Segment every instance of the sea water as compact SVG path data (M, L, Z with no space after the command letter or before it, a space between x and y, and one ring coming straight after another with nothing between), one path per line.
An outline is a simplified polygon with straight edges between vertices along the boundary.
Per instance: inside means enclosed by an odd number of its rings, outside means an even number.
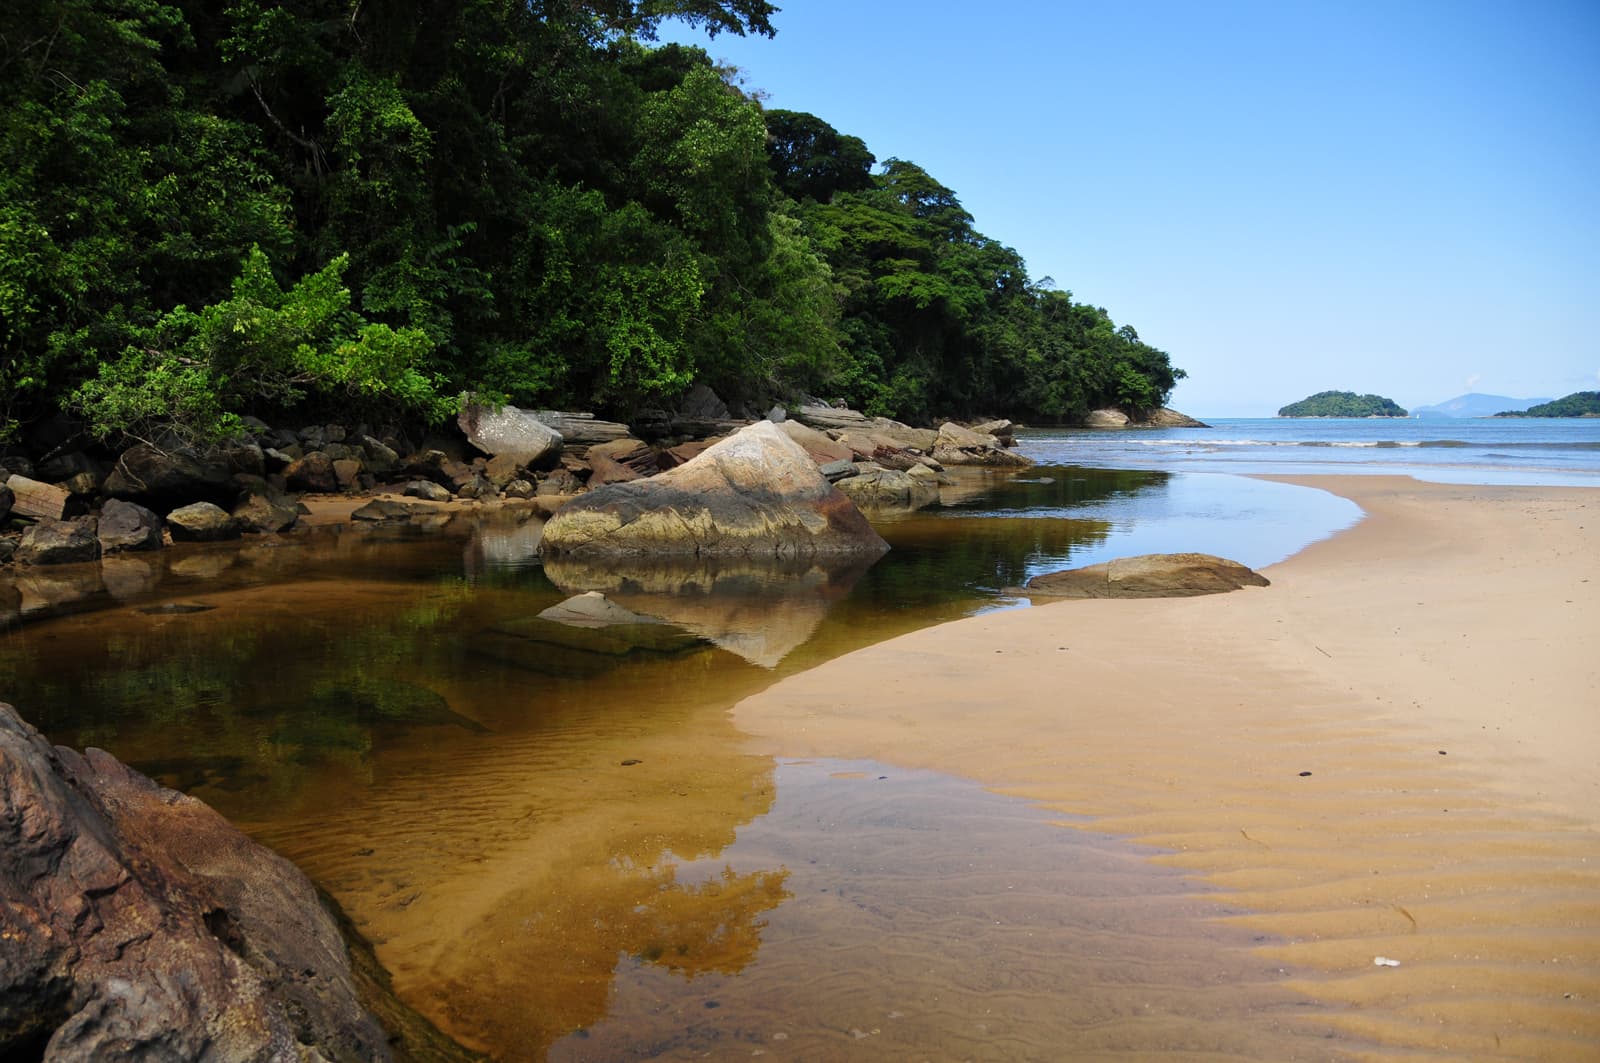
M1215 419L1205 428L1103 430L1035 429L1020 433L1021 450L1037 460L1112 468L1227 473L1375 473L1408 475L1433 482L1567 486L1600 486L1600 419L1497 418L1449 419L1361 418L1271 418L1263 419Z

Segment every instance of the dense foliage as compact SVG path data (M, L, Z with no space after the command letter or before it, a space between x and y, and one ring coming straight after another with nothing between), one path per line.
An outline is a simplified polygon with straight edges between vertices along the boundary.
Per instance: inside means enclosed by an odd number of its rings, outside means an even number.
M1285 417L1407 417L1407 411L1390 399L1372 394L1359 395L1345 391L1324 391L1282 408L1278 411L1278 416Z
M752 405L812 392L904 418L980 412L1072 419L1099 405L1159 406L1182 373L1127 326L1028 275L1017 253L978 232L952 192L910 161L876 162L864 143L807 114L762 110L697 48L649 46L660 19L674 16L711 32L771 34L774 8L763 0L461 0L384 4L337 0L14 0L0 9L0 437L63 407L105 435L223 434L237 415L358 407L378 415L436 420L463 389L529 404L598 408L620 416L668 403L696 380Z
M1537 405L1521 411L1508 411L1495 414L1499 417L1536 417L1553 418L1600 417L1600 391L1580 391L1550 402Z

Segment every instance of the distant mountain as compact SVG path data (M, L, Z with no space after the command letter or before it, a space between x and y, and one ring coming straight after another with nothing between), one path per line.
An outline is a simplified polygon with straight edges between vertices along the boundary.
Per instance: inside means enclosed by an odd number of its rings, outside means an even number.
M1346 391L1324 391L1282 408L1277 412L1279 417L1338 417L1351 418L1374 417L1406 417L1408 412L1388 398L1372 394L1359 395Z
M1478 393L1468 393L1435 405L1412 408L1412 415L1421 418L1460 418L1491 417L1504 411L1522 411L1534 405L1551 401L1546 398L1534 398L1522 399Z

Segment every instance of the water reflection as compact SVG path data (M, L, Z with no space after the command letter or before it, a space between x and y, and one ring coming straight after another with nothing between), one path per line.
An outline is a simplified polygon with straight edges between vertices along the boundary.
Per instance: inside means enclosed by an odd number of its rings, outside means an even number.
M999 589L1024 582L1037 566L1087 562L1156 521L1179 484L1166 474L1037 467L1019 472L965 471L935 506L879 521L894 549L872 564L757 567L732 562L623 571L535 558L541 524L518 514L456 518L432 531L407 522L197 548L51 570L26 570L0 588L0 644L4 696L58 743L99 746L206 801L290 857L341 900L374 942L404 996L463 1040L507 1058L536 1058L552 1043L574 1058L612 1058L594 1046L649 1047L634 1019L656 1000L686 1001L661 984L710 986L770 1012L794 988L793 1004L830 1031L841 985L883 996L912 970L847 939L850 975L839 980L831 953L795 951L808 934L877 935L920 904L916 874L873 902L870 920L847 904L795 903L822 889L799 820L782 819L760 834L778 791L771 759L752 755L725 710L779 676L902 632L1004 603ZM580 629L538 615L570 595L593 589L660 623ZM908 819L872 834L874 846L917 842L897 858L933 873L930 853L968 853L980 821L912 839ZM930 920L906 962L926 960L950 932L980 943L938 977L959 980L962 963L981 961L983 939L957 922ZM857 826L873 821L870 801L849 812ZM729 849L739 837L767 837L761 848ZM825 1054L841 1044L834 1030L813 1046ZM763 966L775 932L788 943Z
M879 558L875 557L784 559L764 563L742 558L706 558L646 565L630 558L612 566L566 557L545 559L544 573L559 588L570 595L597 590L629 610L665 620L764 668L773 668L798 647L811 639L831 608L844 599Z

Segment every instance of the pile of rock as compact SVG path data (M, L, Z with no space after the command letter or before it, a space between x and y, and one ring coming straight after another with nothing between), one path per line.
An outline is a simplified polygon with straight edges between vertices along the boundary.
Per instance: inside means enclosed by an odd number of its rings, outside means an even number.
M178 542L210 542L294 529L306 511L304 496L357 496L391 492L435 506L453 502L522 501L548 515L571 497L597 488L648 479L682 466L753 421L738 416L709 389L697 385L674 414L648 413L635 428L586 413L464 404L453 432L413 444L398 434L359 425L317 424L294 430L247 418L241 435L208 450L140 443L111 458L98 457L91 444L66 436L36 464L20 454L0 454L0 561L37 565L83 562ZM767 415L845 495L861 507L913 507L937 500L946 465L1027 465L1008 448L1014 445L1010 422L922 429L818 403L804 403L791 416L779 406ZM421 510L412 503L363 507L363 521L413 520Z

